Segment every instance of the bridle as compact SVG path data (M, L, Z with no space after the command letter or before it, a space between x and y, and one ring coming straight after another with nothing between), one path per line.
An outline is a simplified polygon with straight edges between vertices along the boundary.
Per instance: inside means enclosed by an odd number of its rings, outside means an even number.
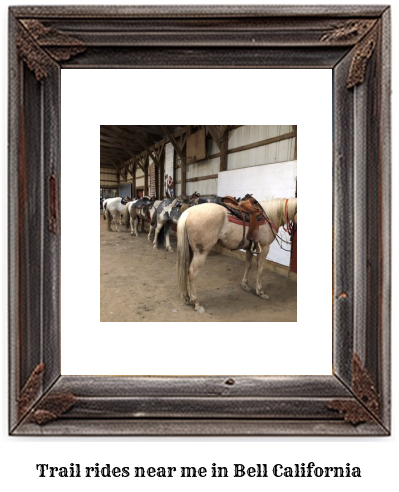
M293 220L290 220L288 216L288 203L289 199L286 199L282 206L282 210L279 216L279 223L277 227L273 222L267 215L265 211L259 202L258 204L261 210L262 215L268 223L274 235L277 242L282 250L287 251L291 251L282 247L282 242L288 244L292 244L294 236L296 232L297 227ZM284 231L288 233L291 239L290 241L287 241L278 235L278 231L282 225ZM295 208L294 217L297 212ZM284 217L283 221L280 219Z

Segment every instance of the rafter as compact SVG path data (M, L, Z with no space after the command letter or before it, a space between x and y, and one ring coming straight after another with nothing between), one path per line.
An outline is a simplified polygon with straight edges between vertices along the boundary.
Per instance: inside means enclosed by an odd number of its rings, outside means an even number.
M161 126L166 135L169 139L176 151L182 161L185 161L185 157L182 150L177 142L175 138L169 130L167 126Z
M207 128L211 134L212 137L219 149L220 151L220 145L221 133L219 129L216 126L212 125L207 125Z
M140 141L150 157L151 157L157 168L159 169L160 165L160 163L158 159L158 156L154 153L141 137L134 129L133 131L137 133L136 134L137 139Z

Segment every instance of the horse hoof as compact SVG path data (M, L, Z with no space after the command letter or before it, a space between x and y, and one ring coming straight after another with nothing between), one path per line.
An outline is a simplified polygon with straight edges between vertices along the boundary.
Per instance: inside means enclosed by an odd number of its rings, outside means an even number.
M194 308L197 313L201 314L205 313L205 309L201 306L196 307Z
M269 299L269 296L267 294L261 293L256 294L261 298L264 299Z
M173 252L173 249L172 248L168 248L167 251L172 252Z
M242 289L248 292L250 292L250 290L251 290L247 284L242 283L241 286Z

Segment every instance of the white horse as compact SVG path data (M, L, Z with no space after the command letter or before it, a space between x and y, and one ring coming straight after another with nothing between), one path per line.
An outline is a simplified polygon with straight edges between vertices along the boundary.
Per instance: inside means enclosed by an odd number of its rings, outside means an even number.
M109 197L108 199L104 199L103 204L103 219L106 220L106 215L107 203L109 199L110 201Z
M243 236L243 226L229 220L231 216L226 208L220 205L212 203L206 203L200 206L191 207L182 214L177 226L178 281L182 296L186 304L191 304L198 313L202 313L206 311L198 302L195 282L201 267L204 263L208 254L216 243L232 250L239 248L246 249L246 262L244 276L240 286L246 291L250 291L248 284L248 274L251 267L253 253L249 249L249 240L242 244ZM257 269L256 294L263 299L269 298L262 289L261 276L266 258L271 244L275 238L280 226L288 228L297 221L297 198L277 199L260 203L263 216L259 226L259 243L262 249L257 255Z
M123 198L119 197L107 199L104 203L104 216L107 221L107 227L108 231L112 231L111 226L111 222L114 221L116 225L116 232L120 232L119 224L121 224L121 220L118 225L117 216L118 212L123 218L125 212L126 204L121 203ZM130 204L130 198L128 202Z
M126 229L130 223L131 233L132 236L138 236L138 221L141 220L142 222L141 232L144 232L144 223L148 218L151 222L157 207L161 202L161 200L152 200L148 197L143 197L128 203L124 213ZM149 240L152 231L151 226L148 237ZM145 206L140 206L143 204Z

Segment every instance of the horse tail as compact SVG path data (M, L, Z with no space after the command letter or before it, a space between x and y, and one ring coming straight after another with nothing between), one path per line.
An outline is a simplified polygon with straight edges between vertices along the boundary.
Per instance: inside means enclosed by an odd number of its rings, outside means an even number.
M105 202L104 200L103 207L103 216L104 220L106 220L107 204L106 200Z
M106 208L105 215L105 217L107 221L107 227L108 231L111 231L111 225L112 219L111 214L108 208Z
M153 214L151 218L150 224L151 226L155 226L157 222L157 209L155 209Z
M157 238L157 247L163 247L165 240L165 227L167 223L166 221L162 226L158 233Z
M126 229L129 229L130 223L130 208L128 203L125 207L124 212L124 222Z
M192 255L191 248L189 243L187 231L186 222L189 212L182 214L179 219L177 226L177 270L178 284L182 295L187 297L188 293L188 271L190 264Z

